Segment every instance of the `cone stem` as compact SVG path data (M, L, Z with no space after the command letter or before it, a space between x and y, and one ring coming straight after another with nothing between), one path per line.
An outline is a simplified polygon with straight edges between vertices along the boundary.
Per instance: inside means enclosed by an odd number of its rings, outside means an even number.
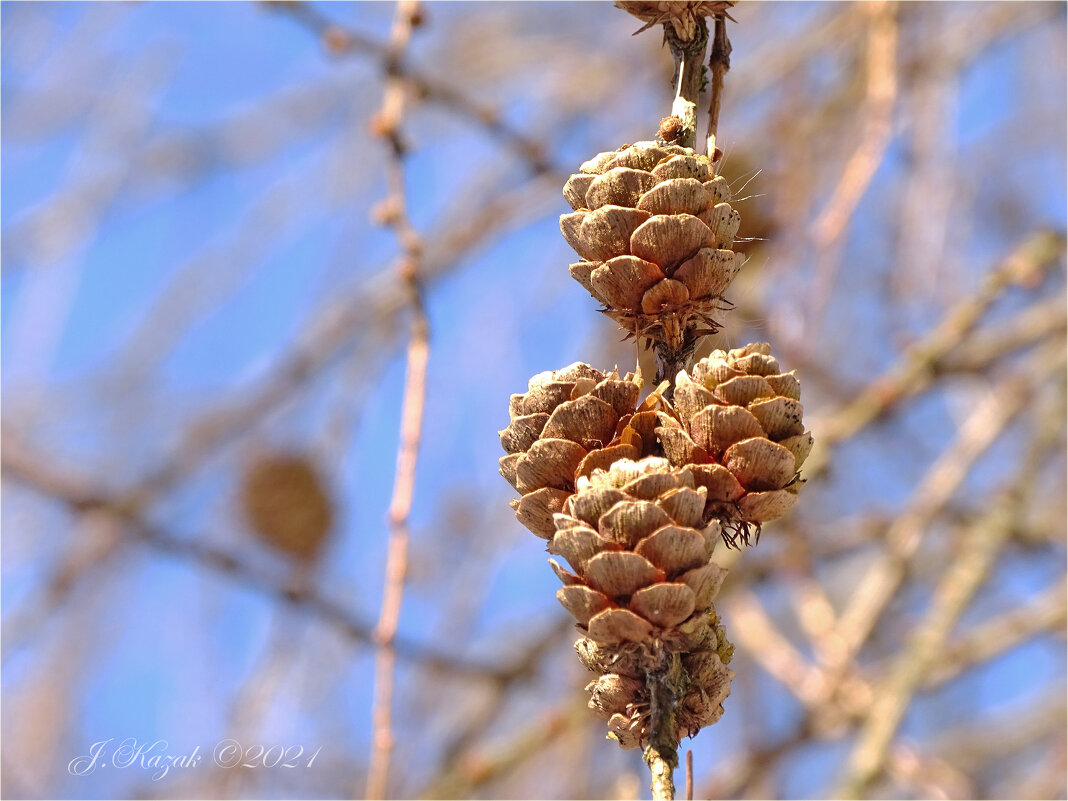
M675 143L685 147L694 148L696 144L696 105L698 101L704 77L704 57L708 41L708 32L707 25L703 17L697 17L695 31L692 39L688 41L681 40L670 22L664 24L665 37L675 61L675 74L679 76L673 113L678 116L676 108L680 100L692 104L689 119L681 117L685 128Z
M686 676L679 654L665 655L664 668L647 675L647 685L650 695L650 723L649 738L643 757L651 772L651 788L654 801L671 801L675 798L674 771L678 764L678 740L676 736L676 714L678 701L684 696Z
M650 769L652 777L651 789L654 801L672 801L675 797L675 790L673 776L674 767L677 762L677 751L671 750L670 759L651 744L646 747L644 758Z
M687 369L689 360L693 353L693 341L679 350L672 350L668 344L658 340L654 345L655 349L657 368L656 383L658 384L666 380L670 384L664 395L665 399L672 400L676 376L679 372Z

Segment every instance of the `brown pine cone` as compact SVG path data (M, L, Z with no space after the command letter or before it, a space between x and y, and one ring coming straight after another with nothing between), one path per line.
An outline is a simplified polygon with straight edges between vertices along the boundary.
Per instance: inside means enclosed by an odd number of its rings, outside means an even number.
M244 512L252 529L270 546L297 559L309 559L317 555L329 535L333 522L333 504L315 467L304 455L298 453L276 452L258 457L248 468L244 476L241 489Z
M745 260L732 249L741 216L729 206L731 193L725 179L716 176L712 160L688 148L641 141L613 152L605 152L584 163L565 185L564 195L575 211L560 217L560 226L566 240L584 260L570 266L570 274L604 305L603 312L614 318L630 335L656 342L663 358L673 364L681 364L703 334L714 333L719 327L711 314L728 307L721 297Z
M658 447L654 430L661 423L657 413L665 404L656 392L638 406L639 385L632 374L620 379L618 371L603 373L585 364L577 362L561 370L541 373L530 380L528 392L511 396L509 426L499 433L502 446L508 454L499 460L501 474L523 497L512 503L517 519L538 536L549 539L554 531L552 515L562 510L565 502L575 490L576 480L598 468L607 468L620 458L640 458Z
M601 675L586 688L591 694L590 707L608 722L612 737L624 748L636 748L648 739L650 722L649 681L664 681L671 671L672 692L679 700L674 723L676 741L719 719L733 673L725 665L734 651L725 638L712 603L727 572L710 560L721 534L719 523L706 515L706 488L697 485L689 468L673 469L665 458L649 457L636 462L626 458L577 481L577 492L566 501L563 512L554 516L555 531L548 545L549 552L564 557L574 573L549 560L564 585L556 595L586 635L575 645L585 666Z
M801 484L799 470L814 444L811 433L804 430L799 381L794 372L781 373L777 362L770 354L770 346L762 342L726 352L718 350L677 376L673 402L678 421L667 415L660 415L664 425L655 430L672 465L689 467L699 485L708 490L708 512L720 519L729 543L738 535L747 545L753 528L759 537L760 524L779 518L795 504Z

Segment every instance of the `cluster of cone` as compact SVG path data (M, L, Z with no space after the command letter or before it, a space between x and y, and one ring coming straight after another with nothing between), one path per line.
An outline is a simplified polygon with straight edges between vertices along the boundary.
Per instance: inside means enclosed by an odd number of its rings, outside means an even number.
M500 472L521 496L512 504L520 523L548 542L551 566L563 584L556 595L584 634L576 645L581 661L599 676L587 686L591 708L608 722L609 735L625 748L641 747L653 736L656 682L664 682L670 665L673 707L669 721L676 741L719 719L733 674L727 666L732 652L713 605L726 571L711 560L717 543L749 544L762 525L783 515L797 501L801 467L813 444L803 425L799 381L793 372L782 372L765 343L724 352L717 350L640 400L640 380L631 374L603 373L581 362L533 377L526 392L511 397L509 425L501 433ZM731 248L739 217L728 204L730 193L708 158L677 146L649 142L598 155L569 180L563 192L575 211L560 218L564 235L583 259L570 272L629 333L679 353L715 327L711 311L726 308L721 296L743 261Z

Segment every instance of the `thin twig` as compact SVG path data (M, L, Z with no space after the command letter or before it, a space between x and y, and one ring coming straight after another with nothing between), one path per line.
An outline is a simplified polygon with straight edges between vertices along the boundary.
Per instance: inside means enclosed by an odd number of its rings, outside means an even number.
M1006 706L1000 704L976 720L948 727L937 735L931 743L931 751L940 754L970 773L977 773L988 767L995 761L1030 750L1053 734L1063 737L1065 733L1066 701L1063 682L1054 679L1042 686L1031 688L1025 700ZM1012 794L1012 798L1056 798L1058 794L1044 795ZM1010 796L988 792L981 797L1002 798ZM997 737L991 737L991 732L997 732ZM1062 771L1061 782L1066 777Z
M416 95L453 111L485 129L489 133L503 142L528 163L534 174L550 173L564 181L571 171L552 162L540 141L530 137L503 120L496 109L473 100L448 83L439 81L408 65L391 48L392 42L384 44L362 33L330 21L307 2L267 2L267 7L285 12L290 18L315 34L336 54L358 52L380 58L397 77L403 79Z
M259 570L240 553L209 544L218 537L203 535L197 538L179 535L147 522L135 506L123 499L86 491L80 482L71 484L64 480L47 477L47 462L42 456L32 455L24 445L20 447L21 455L17 462L12 458L13 440L5 433L3 452L3 472L5 480L14 479L39 492L60 502L77 514L93 512L106 514L122 524L124 537L170 556L186 560L247 587L265 593L314 615L325 624L334 628L353 641L365 643L375 642L373 627L354 613L308 586L287 586L263 570ZM406 638L394 637L393 644L396 654L402 658L457 675L496 682L509 682L528 675L527 665L517 660L515 664L499 668L467 661Z
M799 543L792 543L794 549L799 552L796 558L804 568L787 574L787 588L792 594L798 620L814 646L817 658L825 664L830 660L837 644L834 633L837 616L833 604L824 587L816 577L816 571L807 548Z
M743 795L743 790L755 776L768 773L783 757L810 740L812 733L808 726L806 716L791 734L782 739L729 760L724 760L724 765L708 779L699 794L701 798L733 798Z
M650 698L650 716L648 741L644 749L643 758L651 773L651 788L654 801L671 801L675 798L674 771L678 764L678 739L676 735L676 718L679 701L684 696L686 675L679 654L664 652L659 668L648 673L645 679Z
M974 334L940 364L941 373L960 372L980 372L994 362L1029 347L1050 336L1059 335L1063 338L1068 320L1063 296L1056 295L1043 302L1030 305L1008 320L998 322Z
M65 605L69 606L71 601L94 579L101 583L108 569L118 562L125 550L120 528L110 516L90 513L81 514L76 540L69 550L40 582L42 586L27 599L3 618L0 658L5 664L47 626L49 620Z
M962 427L957 440L948 447L927 473L909 507L892 525L886 536L887 552L858 584L858 590L840 617L838 632L844 642L843 657L852 658L863 644L893 596L906 571L909 560L914 556L935 513L945 505L960 486L976 461L993 443L1004 429L1028 405L1035 388L1015 379L996 389L980 403Z
M381 271L360 286L357 291L344 294L310 314L302 337L276 361L276 366L256 388L244 390L234 403L218 402L185 425L179 445L161 464L148 471L129 494L142 502L169 489L229 443L244 434L259 421L287 402L314 377L332 365L357 336L385 328L410 305L408 283L398 282L396 268ZM421 260L419 279L424 288L437 278L463 266L463 259L493 235L501 235L514 225L542 212L547 204L544 178L531 180L517 188L488 196L475 214L465 210L464 215L449 215L426 237L438 245Z
M892 128L892 113L897 91L896 68L897 28L895 3L882 0L864 7L870 17L870 31L867 48L867 103L865 124L860 143L849 159L831 199L813 225L814 237L818 249L823 249L839 237L874 175L888 144Z
M507 694L510 689L509 682L498 682L492 689L480 710L459 729L453 731L450 741L445 743L438 763L440 767L438 775L428 786L434 788L447 785L457 765L465 760L475 744L507 710ZM532 673L548 652L559 644L562 639L573 631L572 621L560 617L556 624L535 640L517 657L515 664ZM433 795L439 791L431 789L419 794L422 796ZM465 709L465 713L470 713L470 709ZM459 797L454 794L450 797Z
M992 270L979 288L950 309L934 329L908 349L899 362L873 381L851 401L828 414L820 427L817 445L806 465L806 475L811 478L820 474L829 464L833 449L839 443L849 439L867 426L882 418L905 399L922 393L936 380L942 362L972 333L994 303L1012 285L1036 285L1046 272L1059 267L1064 257L1065 235L1048 231L1036 231L1025 238Z
M789 689L808 707L814 706L819 699L822 682L819 670L812 666L775 625L758 598L752 591L742 587L735 587L716 606L722 606L724 614L731 624L732 639L738 647L746 649L757 663Z
M4 427L4 464L30 484L79 511L88 506L126 510L146 508L150 501L182 480L229 443L239 438L265 417L284 404L314 377L334 363L356 335L386 329L406 305L402 284L398 285L395 269L379 274L356 292L344 295L310 315L307 334L279 359L276 367L257 389L247 390L238 401L217 403L185 425L181 441L173 453L124 492L106 492L61 467L53 455L20 460L20 442ZM501 233L544 212L547 205L544 178L529 180L517 188L488 196L477 211L458 219L447 216L429 237L440 245L423 259L420 277L423 285L463 265L463 258L483 243L491 232ZM307 613L326 615L325 624L337 627L356 641L370 642L366 625L332 602L316 603L273 580L227 571L226 565L243 562L237 554L208 557L205 567L222 570L222 574L302 606ZM31 622L64 601L59 598L42 610L29 607L12 612L11 632L5 632L5 642L17 649L25 633L39 631ZM509 674L466 664L441 653L426 663L448 671L481 675L497 680ZM85 563L69 575L60 576L65 587L72 588L89 573L94 562ZM398 644L398 654L419 661L424 648L417 643ZM182 552L180 556L197 559L199 552ZM153 547L166 542L148 539L146 543ZM164 546L162 552L175 553Z
M947 644L940 662L925 676L924 687L928 688L943 685L971 667L988 662L997 656L1047 632L1063 631L1068 618L1066 607L1066 585L1063 579L1033 602L977 625L957 640Z
M857 675L850 663L867 640L918 549L924 531L963 480L971 466L1012 419L1023 410L1046 375L1063 366L1063 356L1052 352L1059 344L1035 355L1026 387L1017 378L997 388L964 425L957 440L929 470L907 512L893 522L885 535L889 550L858 585L858 589L834 630L827 633L819 650L825 653L826 670L815 667L780 633L754 594L737 586L722 601L734 625L736 642L819 717L813 721L817 730L837 729L851 718L867 719L870 701L885 696ZM942 660L928 666L930 674ZM993 511L983 518L994 517Z
M397 270L408 288L412 322L401 416L401 427L394 486L388 514L390 531L381 612L375 631L377 645L372 713L372 738L366 782L365 799L386 798L390 760L393 748L392 709L396 657L393 644L399 622L408 560L408 519L411 510L426 394L426 379L429 350L429 323L418 278L423 242L408 217L404 164L405 149L400 132L400 123L411 88L399 72L397 66L421 15L419 0L399 0L385 59L387 76L382 108L375 120L376 131L390 144L388 221L399 239L404 254Z
M726 17L716 17L714 24L714 30L709 61L709 67L711 71L711 77L708 119L707 142L711 147L715 147L721 103L723 94L724 76L730 68L730 56L732 49L726 30ZM707 154L711 157L714 151Z
M961 770L946 760L930 753L928 749L897 742L887 756L887 772L890 777L916 789L915 797L950 799L963 799L979 797L971 779Z
M809 329L817 328L824 317L823 312L832 290L840 261L840 249L832 247L841 241L842 234L883 159L891 139L893 127L893 111L897 95L896 65L898 31L895 3L881 0L865 7L871 18L871 28L868 41L866 119L860 143L848 161L833 195L812 228L818 263L813 290L810 320L816 322Z
M419 794L419 798L442 799L471 798L493 780L516 770L526 762L559 742L563 735L589 722L589 713L585 703L586 697L584 692L580 697L570 697L546 714L537 716L531 723L512 735L504 744L490 752L486 749L458 755L448 761L446 770Z
M1018 493L1009 493L964 541L964 551L953 560L938 585L932 607L924 620L916 626L886 679L875 693L874 701L850 758L847 773L836 794L839 798L862 798L884 766L895 733L916 691L920 688L925 674L934 663L953 626L987 576L1002 545L1008 539L1019 504Z

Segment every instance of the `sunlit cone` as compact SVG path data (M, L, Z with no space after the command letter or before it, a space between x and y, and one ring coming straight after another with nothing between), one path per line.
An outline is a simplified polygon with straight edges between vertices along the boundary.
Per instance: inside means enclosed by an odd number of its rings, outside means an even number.
M502 446L508 454L499 460L501 475L523 496L512 503L517 519L538 536L549 539L554 533L553 514L562 510L566 501L575 490L577 480L598 468L606 468L620 458L638 459L658 448L654 430L660 423L658 412L665 407L665 401L655 392L638 405L640 385L631 373L621 379L617 371L603 373L585 364L577 362L561 370L541 373L530 380L528 392L511 396L508 427L499 432Z
M325 542L331 529L334 515L332 503L315 468L304 455L291 453L271 453L258 458L250 464L243 478L241 493L243 508L250 526L264 542L276 549L297 559L309 559L317 555Z
M799 472L814 443L810 432L804 430L799 381L794 372L782 373L767 344L759 343L726 352L718 350L696 363L690 371L678 373L673 400L676 417L660 416L665 423L655 431L672 465L689 467L697 484L707 490L707 512L721 520L728 542L739 538L747 544L753 531L759 536L760 525L780 517L794 505L802 483Z
M731 192L724 178L716 176L713 161L688 148L643 141L613 152L602 153L585 163L566 183L563 194L575 211L560 217L562 234L583 260L571 265L570 274L604 305L602 310L618 322L629 335L654 343L666 363L681 364L702 336L719 329L713 314L728 307L722 296L745 260L732 249L741 217L730 205Z
M706 515L707 489L697 484L689 468L674 469L664 458L648 457L638 461L623 459L578 480L576 491L553 518L554 531L547 550L566 561L568 568L551 559L550 564L563 584L556 597L574 618L585 636L575 645L584 664L600 676L589 684L590 707L608 723L610 735L625 748L639 748L648 738L650 708L648 680L663 680L666 667L675 659L681 668L674 686L679 699L675 712L676 741L719 719L733 673L725 666L732 653L712 603L727 572L710 560L721 534L719 522Z

